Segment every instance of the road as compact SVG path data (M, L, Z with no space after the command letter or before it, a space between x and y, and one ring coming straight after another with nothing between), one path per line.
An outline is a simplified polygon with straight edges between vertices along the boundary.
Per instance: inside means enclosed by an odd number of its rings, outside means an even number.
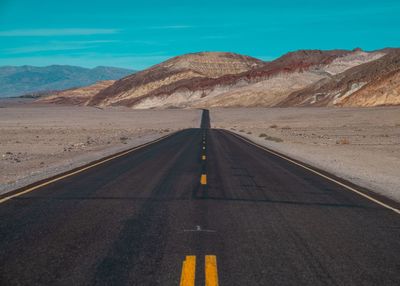
M46 184L31 191L15 193L0 204L0 285L267 285L400 285L400 215L384 207L302 167L261 149L226 131L210 129L209 112L204 110L201 128L184 130L157 142Z

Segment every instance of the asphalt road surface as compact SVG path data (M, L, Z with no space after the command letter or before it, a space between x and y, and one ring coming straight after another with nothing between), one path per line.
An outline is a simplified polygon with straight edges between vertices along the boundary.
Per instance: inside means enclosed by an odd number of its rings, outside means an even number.
M41 187L10 198L4 195L0 208L0 285L267 285L400 285L400 215L382 206L306 169L256 147L226 131L210 129L209 112L204 110L201 128L184 130L155 143L49 183L45 183Z

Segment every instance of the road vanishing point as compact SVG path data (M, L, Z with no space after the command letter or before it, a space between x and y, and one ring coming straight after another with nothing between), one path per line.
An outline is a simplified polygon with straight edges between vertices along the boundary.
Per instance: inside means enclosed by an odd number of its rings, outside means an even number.
M400 204L377 196L369 191L256 144L227 130L211 129L209 110L203 110L200 128L182 130L157 140L108 157L60 175L0 196L0 285L166 285L183 286L206 285L400 285Z

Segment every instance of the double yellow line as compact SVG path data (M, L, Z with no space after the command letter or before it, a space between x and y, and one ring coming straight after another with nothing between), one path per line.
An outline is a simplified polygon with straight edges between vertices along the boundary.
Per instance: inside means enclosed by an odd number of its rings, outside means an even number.
M195 284L196 260L196 256L187 256L183 262L182 267L182 271L181 275L180 286L194 286ZM215 255L205 255L205 286L219 286L218 277L217 264L217 260Z

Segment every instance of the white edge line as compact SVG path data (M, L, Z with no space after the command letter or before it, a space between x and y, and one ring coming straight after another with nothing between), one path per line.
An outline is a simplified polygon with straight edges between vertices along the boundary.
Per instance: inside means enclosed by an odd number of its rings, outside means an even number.
M33 191L42 187L63 179L74 175L107 162L112 160L126 155L134 151L138 150L167 138L177 133L178 132L173 132L175 133L172 133L157 139L132 148L119 154L108 158L92 164L80 168L75 171L60 176L27 189L12 195L4 197L5 198L0 199L0 204L5 202L11 199L19 196Z
M354 188L323 174L315 170L295 161L291 159L290 158L277 153L265 147L263 147L255 143L248 139L238 135L236 133L228 131L223 129L224 130L238 138L249 143L254 146L265 151L292 163L320 176L341 186L369 200L374 202L379 205L388 209L389 209L398 214L400 214L400 210L390 206L364 193L355 189Z

